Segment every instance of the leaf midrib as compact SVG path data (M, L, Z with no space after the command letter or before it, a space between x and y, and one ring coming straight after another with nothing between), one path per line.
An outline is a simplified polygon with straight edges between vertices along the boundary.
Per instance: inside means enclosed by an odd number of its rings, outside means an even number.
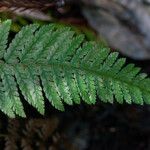
M72 64L68 62L63 63L59 62L52 62L51 60L51 62L47 64L48 63L34 63L26 64L28 63L24 64L22 63L8 64L6 65L12 66L14 69L18 64L20 67L27 68L32 65L33 68L36 68L40 70L40 69L44 67L47 68L48 66L48 68L53 66L54 69L54 67L58 68L62 68L60 69L64 68L69 69L74 71L75 70L79 71L79 70L86 73L87 74L92 74L92 75L107 79L112 79L114 81L123 82L129 86L132 86L140 89L141 91L150 93L150 91L147 89L146 89L138 84L134 82L134 80L129 81L129 80L122 79L117 77L117 73L116 75L112 74L112 75L108 73L111 70L108 70L104 72L98 71L93 69L89 67L85 67L84 65L78 65L78 66L74 64ZM40 73L39 74L40 76Z

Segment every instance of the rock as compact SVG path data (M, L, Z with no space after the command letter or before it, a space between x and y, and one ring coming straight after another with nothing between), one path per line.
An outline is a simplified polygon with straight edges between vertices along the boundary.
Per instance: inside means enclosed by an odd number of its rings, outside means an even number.
M118 50L122 53L135 59L150 59L150 6L142 2L144 1L138 0L95 0L91 1L83 0L83 3L87 4L83 7L83 13L84 15L87 19L89 23L99 34L101 36L107 41L110 46L111 47Z

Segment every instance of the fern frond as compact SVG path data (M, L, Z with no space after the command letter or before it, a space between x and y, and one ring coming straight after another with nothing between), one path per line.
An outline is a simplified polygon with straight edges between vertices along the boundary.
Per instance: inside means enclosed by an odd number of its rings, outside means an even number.
M141 104L145 103L150 105L150 80L146 74L140 73L140 69L131 64L125 65L125 58L118 58L118 53L116 52L110 53L109 49L94 42L86 42L83 35L77 35L69 28L63 27L59 29L53 24L47 25L40 27L36 24L30 25L22 28L22 29L14 38L6 51L6 45L8 36L8 32L11 24L10 21L4 21L0 27L0 71L1 80L0 83L0 110L11 117L15 117L15 115L25 116L22 104L20 98L20 90L26 101L34 107L42 114L44 114L44 94L46 97L55 108L59 110L64 110L64 104L73 105L74 103L79 104L81 100L85 101L88 104L95 104L97 95L103 102L108 102L113 103L115 98L118 103L126 102L130 104L132 103Z
M6 21L1 24L0 25L0 60L2 58L4 53L7 46L6 43L7 45L8 34L10 29L11 21Z

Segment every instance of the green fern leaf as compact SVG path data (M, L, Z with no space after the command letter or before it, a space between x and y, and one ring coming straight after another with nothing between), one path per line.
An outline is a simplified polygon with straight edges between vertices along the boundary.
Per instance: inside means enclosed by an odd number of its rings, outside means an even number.
M8 21L6 21L0 25L0 59L4 57L3 56L7 46L7 42L9 30L10 30L11 22L9 19Z
M23 107L20 97L21 93L27 102L35 108L42 114L44 114L44 94L54 108L64 111L64 103L69 105L80 104L82 100L88 104L95 104L97 95L103 102L113 103L115 99L117 102L122 104L124 102L131 104L132 103L141 104L150 104L150 80L145 73L139 73L140 69L134 66L133 64L125 65L125 58L118 58L118 53L116 52L110 53L109 49L100 45L95 42L86 42L83 35L77 35L69 28L63 27L59 29L53 24L47 25L40 27L39 25L35 24L24 27L22 29L14 38L7 49L8 35L11 24L10 20L3 22L0 26L0 78L1 76L0 85L0 110L4 113L13 118L17 115L25 117L25 113Z

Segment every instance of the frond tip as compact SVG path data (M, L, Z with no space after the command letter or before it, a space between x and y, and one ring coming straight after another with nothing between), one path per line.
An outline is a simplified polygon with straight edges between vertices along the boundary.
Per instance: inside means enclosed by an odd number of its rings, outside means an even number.
M0 78L1 76L0 85L0 110L10 117L14 117L17 115L25 117L25 115L20 98L20 94L22 94L27 102L37 109L42 114L44 114L44 102L43 93L46 97L55 108L59 110L64 110L63 102L69 105L73 105L73 103L80 104L81 99L89 104L95 104L97 95L103 102L108 102L113 103L115 98L118 103L123 103L124 101L130 104L132 103L141 104L145 103L150 104L150 80L146 74L139 74L140 69L131 64L125 65L125 59L119 58L117 52L110 53L108 49L94 42L86 42L83 35L77 35L67 27L58 28L53 24L47 25L40 27L36 24L30 25L22 28L22 29L14 38L7 49L8 34L11 24L10 20L3 22L0 26Z

